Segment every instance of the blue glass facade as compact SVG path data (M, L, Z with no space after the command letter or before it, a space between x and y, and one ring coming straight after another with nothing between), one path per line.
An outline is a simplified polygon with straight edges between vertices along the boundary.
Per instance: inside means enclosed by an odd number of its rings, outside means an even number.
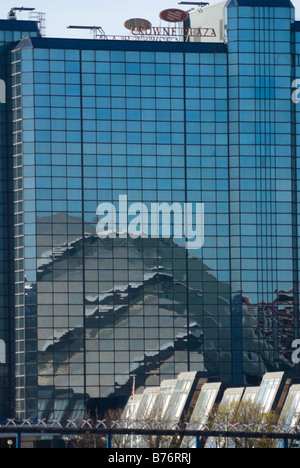
M260 372L268 365L290 360L290 343L294 336L294 326L298 300L296 294L298 281L293 260L294 256L296 225L293 221L294 210L293 199L292 114L294 107L291 98L292 57L291 24L294 19L294 8L280 7L235 6L232 1L227 9L228 21L228 88L230 102L229 123L230 198L231 258L231 290L235 300L238 330L243 310L250 311L255 303L258 321L255 341L261 352L260 359L254 349L253 364ZM252 337L249 330L238 336L234 343L236 360L234 359L235 375L241 375L246 370L240 353L252 349Z
M11 151L12 119L10 113L9 97L11 96L12 90L10 80L10 63L9 52L12 48L12 44L19 41L24 37L39 37L39 31L36 23L28 21L20 21L16 24L13 22L0 20L0 69L1 91L0 116L0 242L1 246L0 251L0 340L5 343L4 348L5 362L0 364L0 414L4 413L9 414L13 411L14 403L12 398L14 385L14 366L13 368L14 356L13 335L14 325L13 314L10 314L11 300L14 294L13 259L9 252L9 240L12 235L11 229L12 225L11 221L12 209L7 208L12 206L13 195L12 190L12 177L10 176L11 162L8 155Z
M2 255L11 253L9 284L9 317L15 317L15 325L11 327L11 346L14 347L15 409L17 416L61 417L81 414L90 400L131 395L132 375L137 375L137 387L159 386L162 380L175 378L180 372L201 371L229 383L255 385L266 371L298 371L292 361L292 341L299 337L298 188L298 106L292 102L291 82L299 76L299 25L294 19L294 7L287 1L263 2L232 0L226 6L228 42L216 44L100 41L27 38L13 44L5 57L10 60L6 78L10 90L7 117L13 126L13 141L8 147L14 169L10 179L14 189L4 191L11 199L14 247L2 250ZM192 251L176 238L98 238L96 232L98 204L105 202L118 204L120 195L127 195L129 203L143 203L150 208L151 203L203 203L205 207L205 242L202 249Z

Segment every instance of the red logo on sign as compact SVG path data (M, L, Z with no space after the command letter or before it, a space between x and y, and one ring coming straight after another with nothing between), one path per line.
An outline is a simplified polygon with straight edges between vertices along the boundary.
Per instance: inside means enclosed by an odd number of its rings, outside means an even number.
M165 21L171 23L183 22L188 19L188 13L182 10L176 9L169 9L162 11L160 14L160 18Z

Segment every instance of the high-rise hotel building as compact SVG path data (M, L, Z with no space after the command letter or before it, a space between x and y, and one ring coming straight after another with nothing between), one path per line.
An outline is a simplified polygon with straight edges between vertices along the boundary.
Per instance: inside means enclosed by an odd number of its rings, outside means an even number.
M181 372L198 371L236 385L257 385L265 371L300 372L292 360L293 342L299 338L299 275L300 107L297 88L300 77L300 22L295 21L295 8L289 0L230 0L189 12L182 40L159 38L140 36L138 40L100 40L54 39L41 36L36 21L0 20L0 391L0 414L5 416L50 418L79 415L92 400L129 397L134 374L138 388L160 385L162 380L175 378ZM119 229L117 235L97 236L98 204L113 204L118 211L120 197L126 197L131 208L138 203L150 208L151 204L204 206L205 232L203 248L189 248L186 242L173 236L124 236ZM193 30L214 30L210 36L189 33Z

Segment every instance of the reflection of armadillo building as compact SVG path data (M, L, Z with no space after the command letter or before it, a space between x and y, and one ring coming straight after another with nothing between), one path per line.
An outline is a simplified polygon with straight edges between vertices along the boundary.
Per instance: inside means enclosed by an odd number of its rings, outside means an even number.
M161 380L174 376L179 370L186 371L189 367L219 375L222 370L222 363L227 366L230 361L230 344L227 349L221 350L217 338L206 333L206 327L221 331L222 325L212 308L206 311L207 294L219 294L218 304L223 307L223 315L229 317L229 285L219 284L199 259L189 259L194 287L189 291L183 266L186 261L185 250L169 240L151 239L112 239L99 240L96 235L86 234L93 229L86 227L85 252L83 257L83 240L75 238L44 252L37 274L37 308L40 322L37 333L39 385L56 388L66 385L67 376L72 374L72 388L75 393L87 386L82 393L94 398L124 395L130 390L130 374L137 374L137 386L159 385ZM190 318L187 309L188 302L193 305L194 313ZM51 306L49 295L49 279L53 286ZM89 279L82 284L80 280L83 274ZM38 230L43 233L44 223Z
M19 417L53 417L63 414L79 414L91 400L129 397L134 374L138 389L156 387L183 372L199 372L236 386L257 385L264 372L291 370L297 372L291 361L292 340L299 338L299 269L297 208L298 172L297 105L291 100L291 83L300 76L298 57L300 27L290 0L244 0L230 0L189 12L187 29L217 30L212 42L204 33L203 42L167 42L170 36L136 41L50 39L40 35L37 22L0 20L0 78L6 82L6 102L0 103L0 339L6 341L6 364L0 364L0 414ZM158 204L190 206L196 216L196 205L205 204L205 241L202 249L191 248L185 238L176 239L178 224L169 222L172 233L169 237L125 239L121 237L101 239L96 236L99 204L108 203L118 211L120 197L127 198L129 206ZM161 219L159 233L168 224Z
M131 375L137 375L137 387L159 386L161 381L172 377L180 370L196 369L210 375L223 375L224 380L233 366L232 345L229 325L230 313L230 293L228 283L219 283L203 261L195 257L187 257L184 249L169 239L100 239L93 233L94 227L86 224L84 246L83 239L70 232L64 236L61 230L64 222L75 225L78 220L61 215L51 218L52 225L59 224L61 232L57 239L61 244L42 250L37 276L37 286L27 287L27 310L31 308L33 316L36 312L39 325L37 330L38 364L36 371L38 378L36 392L42 391L44 396L40 403L39 409L44 416L49 415L55 408L48 402L60 400L65 412L69 406L66 391L70 392L70 410L87 400L117 396L121 397L130 393ZM258 375L261 368L277 367L270 356L272 346L268 347L268 341L258 333L258 314L243 309L243 325L237 331L242 342L242 328L247 336L247 354L244 358L246 373ZM39 234L38 243L51 243L47 233L50 219L42 219L36 228ZM189 269L189 280L194 287L189 287L182 265L187 261ZM241 319L241 313L238 309L235 314ZM53 289L49 298L50 282Z

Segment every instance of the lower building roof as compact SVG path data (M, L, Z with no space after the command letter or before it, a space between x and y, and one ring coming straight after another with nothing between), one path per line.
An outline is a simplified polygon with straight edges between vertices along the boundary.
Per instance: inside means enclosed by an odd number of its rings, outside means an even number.
M102 50L125 51L153 51L162 52L215 53L227 53L227 46L223 43L195 43L173 42L145 41L113 40L79 39L44 38L43 38L29 38L28 40L18 44L15 49L21 48L20 46L30 47L38 49L58 49L93 50Z

